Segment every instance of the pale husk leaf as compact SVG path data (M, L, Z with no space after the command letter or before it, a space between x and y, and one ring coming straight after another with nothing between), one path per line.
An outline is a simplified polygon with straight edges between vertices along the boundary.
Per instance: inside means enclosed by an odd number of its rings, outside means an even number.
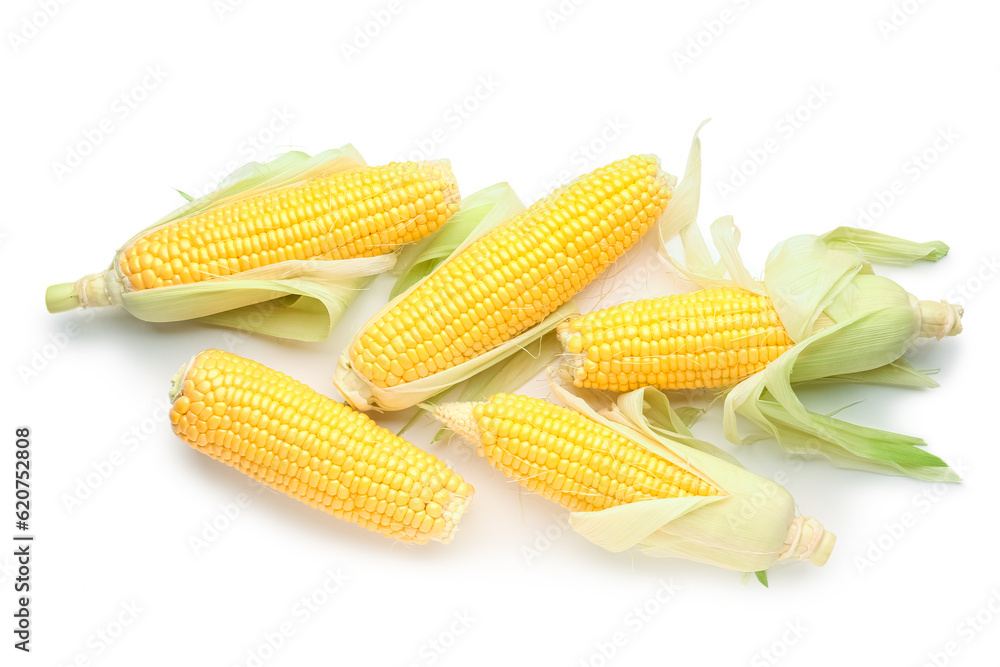
M863 314L825 329L794 346L760 372L738 384L726 395L725 414L725 432L731 442L742 442L735 419L739 414L772 436L787 450L798 454L826 457L838 466L890 474L900 474L937 481L954 481L958 479L944 461L923 449L924 443L921 439L855 425L807 410L795 393L793 383L881 368L900 357L914 337L914 314L911 308L895 307Z
M812 333L816 320L824 310L861 270L864 264L859 253L852 253L830 250L816 236L802 235L788 239L773 250L766 264L764 283L766 293L770 298L782 323L792 340L798 343L804 340Z
M312 284L301 285L302 296L289 295L285 297L235 309L200 318L200 322L281 338L313 342L325 341L357 295L371 283L374 277L362 277L337 281L319 290ZM286 283L285 288L290 291L296 287Z
M446 401L451 402L480 402L497 393L512 393L546 369L563 349L554 331L549 331L541 337L519 348L505 361L486 368L451 389L431 397L420 403L421 410L416 413L398 433L400 435L417 421L425 410L432 410L435 404ZM443 428L433 437L432 442L437 442L447 433Z
M349 304L365 284L364 278L391 270L396 255L389 254L375 257L340 260L289 260L238 274L197 283L121 293L120 304L136 318L152 322L162 322L198 319L225 326L239 323L239 328L247 331L309 341L323 340L337 323ZM299 298L266 306L262 303L290 296ZM253 313L260 314L267 310L267 318L251 317ZM246 309L250 312L231 312Z
M510 393L518 389L548 367L561 351L562 347L554 331L549 332L527 344L523 345L502 364L497 364L478 373L456 387L453 399L450 394L448 399L460 402L481 401L497 393Z
M706 244L696 228L697 216L700 204L701 174L702 169L700 131L710 119L706 119L697 128L690 148L683 178L675 189L674 196L660 219L658 231L658 238L661 249L679 233L685 250L686 269L707 275L719 273L716 262L712 259ZM671 255L664 251L660 252L666 260L672 261Z
M251 162L240 167L230 174L212 191L179 207L140 232L137 237L176 220L197 215L209 209L240 199L254 196L278 188L292 185L322 175L366 166L366 162L353 145L348 144L340 148L327 150L312 156L300 151L289 151L265 163Z
M830 248L845 250L853 249L861 251L867 262L877 263L908 264L918 261L937 261L947 255L949 247L941 241L922 242L914 242L873 231L850 227L839 227L819 237Z
M620 505L603 510L591 512L571 512L570 522L573 529L593 543L612 552L621 552L647 541L655 533L681 517L708 504L722 500L722 496L704 497L693 496L684 498L654 499Z
M743 467L741 463L731 454L712 444L693 436L683 415L671 405L667 395L653 387L646 387L621 394L617 397L615 406L617 410L606 415L611 419L616 419L615 413L619 412L624 417L626 425L631 425L652 438L663 437L677 441L738 466Z
M915 368L903 357L890 363L877 368L859 372L834 375L817 380L817 382L870 384L877 385L934 388L940 385L929 375L930 371L923 371Z
M376 386L350 367L348 353L344 353L338 361L334 382L343 396L357 409L402 410L426 401L516 353L552 331L562 322L576 315L578 310L572 301L568 301L536 325L527 329L517 336L474 358L415 381L386 388ZM369 328L367 323L361 330Z
M110 269L77 282L75 289L83 306L120 305L139 319L152 322L164 322L194 319L253 332L310 341L323 340L336 324L350 302L371 276L390 270L395 263L396 255L344 260L290 260L202 282L131 291L120 271L120 254L142 236L176 221L231 202L261 195L326 174L365 166L365 161L351 145L312 156L296 151L286 153L266 163L250 163L234 171L213 191L178 208L134 236L116 253Z
M740 232L735 224L732 216L723 216L716 220L710 228L716 248L720 255L720 264L728 278L737 286L750 291L759 293L763 291L763 285L750 272L746 267L739 251Z
M781 403L763 398L755 405L767 423L767 428L775 430L775 436L787 451L809 457L822 456L840 467L896 475L902 475L933 482L960 482L961 478L939 458L922 449L927 444L919 438L857 425L828 416L809 412L807 420L791 412Z

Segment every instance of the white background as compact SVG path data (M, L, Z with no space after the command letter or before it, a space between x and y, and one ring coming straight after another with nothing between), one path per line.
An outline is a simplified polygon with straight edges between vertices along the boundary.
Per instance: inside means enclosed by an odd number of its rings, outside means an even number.
M485 3L437 1L336 3L197 0L159 4L103 1L46 6L33 0L11 0L0 19L4 101L0 261L5 298L0 540L13 534L13 429L25 423L33 429L33 653L12 649L12 547L0 547L3 664L252 664L262 650L265 664L636 664L835 665L995 664L1000 649L1000 573L996 567L1000 456L996 435L997 220L995 211L1000 7L988 2L935 3L847 2L581 3ZM507 179L527 203L558 182L634 152L657 152L667 170L680 173L694 127L711 115L704 132L703 223L730 212L744 231L743 256L758 270L770 246L794 233L820 233L870 212L873 229L920 240L943 238L953 249L941 263L885 271L922 298L964 302L966 333L913 352L918 368L939 368L940 389L919 391L860 388L807 393L812 407L831 410L863 399L843 415L852 421L921 435L966 477L963 485L939 486L790 460L770 441L737 451L751 470L784 478L804 514L814 514L841 537L827 567L799 563L772 568L770 589L707 566L604 552L561 528L562 508L523 492L455 443L431 446L474 484L478 495L453 544L408 548L251 485L231 469L196 453L173 436L161 410L173 371L198 350L220 346L276 367L331 395L334 361L348 336L387 297L387 278L357 302L334 337L321 345L241 337L197 325L145 325L120 312L45 313L44 287L105 268L119 244L182 201L172 187L200 195L232 167L295 147L314 152L352 141L372 165L415 154L451 158L464 194ZM625 270L596 287L608 303L639 296L646 290ZM248 500L226 528L197 553L190 543L239 499ZM337 593L318 593L331 571L347 578ZM283 627L292 631L275 652L265 642ZM599 650L618 633L621 645L607 661ZM433 429L426 425L408 435L426 447ZM698 433L722 441L710 417ZM300 598L323 600L306 615Z

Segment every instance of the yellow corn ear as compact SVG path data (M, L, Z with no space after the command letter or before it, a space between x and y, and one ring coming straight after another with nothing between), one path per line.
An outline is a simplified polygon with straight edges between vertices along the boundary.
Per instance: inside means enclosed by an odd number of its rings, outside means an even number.
M536 398L514 395L498 394L481 403L448 403L435 408L434 414L449 428L479 446L479 453L485 456L494 467L526 487L574 511L595 511L623 504L652 499L723 495L712 483L669 462L612 430L584 417L577 412Z
M354 410L323 395L281 373L228 352L208 350L197 355L174 379L169 417L175 433L194 448L242 472L295 499L373 531L406 542L450 541L473 495L473 488L435 456L423 451Z
M118 265L129 289L139 290L215 279L287 260L324 259L346 259L381 255L431 234L458 210L459 192L448 162L405 162L373 167L361 167L320 176L292 186L224 204L194 216L177 220L135 239L119 253Z
M779 319L768 297L738 288L718 288L615 305L562 323L557 331L569 356L569 371L575 386L622 392L649 386L667 390L730 386L763 369L794 344Z
M540 201L476 241L433 272L360 334L349 353L351 368L376 387L391 387L425 378L489 351L543 320L629 249L656 221L671 199L676 179L662 172L655 156L637 155L602 167Z
M837 539L814 518L796 515L794 499L782 486L712 454L690 437L691 446L655 434L639 403L638 412L619 403L614 422L598 413L586 400L555 383L553 390L572 410L533 397L497 394L481 402L446 403L431 408L434 416L449 429L477 447L479 453L510 478L571 510L569 527L593 543L616 553L637 546L647 555L686 558L742 572L760 572L783 560L796 559L824 565Z

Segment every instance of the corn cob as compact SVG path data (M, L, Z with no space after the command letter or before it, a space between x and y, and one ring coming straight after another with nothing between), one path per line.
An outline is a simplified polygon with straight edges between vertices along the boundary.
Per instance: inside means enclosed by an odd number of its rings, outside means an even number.
M495 349L546 318L630 248L658 219L673 195L674 178L662 172L655 156L641 155L621 160L592 172L537 203L460 251L369 323L355 339L343 364L360 377L360 383L340 375L336 381L342 393L357 407L365 408L362 383L378 388L390 388L425 379Z
M446 403L433 408L433 414L448 428L478 448L494 467L522 485L571 510L571 524L591 540L615 551L637 544L647 547L653 555L678 555L742 571L764 570L776 561L792 557L824 565L836 539L814 519L794 516L794 501L782 487L734 465L672 441L659 445L627 426L606 422L536 398L499 393L482 402Z
M453 430L480 445L479 454L484 455L493 466L526 487L574 511L593 511L642 500L691 496L713 496L721 494L709 481L665 461L611 430L588 420L571 410L532 397L498 394L481 403L448 403L437 408L435 413Z
M169 416L175 433L194 448L241 471L276 490L326 512L404 542L450 541L474 490L440 460L381 427L363 415L316 392L286 375L222 350L207 350L197 356L175 376Z
M765 296L736 288L717 288L611 306L562 323L557 331L569 355L574 386L622 392L646 386L668 389L712 388L729 386L759 371L793 345L770 300Z
M112 305L118 298L108 290L130 292L211 281L292 260L327 260L372 257L390 252L400 245L420 239L434 231L458 208L459 192L447 162L405 162L376 167L359 167L317 176L300 183L242 197L231 198L208 210L158 226L133 238L117 253L110 276L102 273L89 276L78 283L52 286L46 296L50 313L83 306Z
M246 200L239 200L176 222L131 241L120 253L119 268L133 289L144 289L209 280L290 259L345 259L380 255L432 233L457 209L458 190L448 164L405 162L376 167L364 167L324 176Z
M669 390L729 387L761 371L795 344L786 330L769 298L745 289L727 287L701 290L691 293L630 302L591 312L560 324L558 330L559 337L570 357L567 366L575 386L622 392L649 386ZM956 315L945 325L941 318L949 319L950 307L939 302L919 301L922 329L919 335L927 338L958 334L961 330L960 321ZM819 331L834 323L828 319L819 319L813 329Z

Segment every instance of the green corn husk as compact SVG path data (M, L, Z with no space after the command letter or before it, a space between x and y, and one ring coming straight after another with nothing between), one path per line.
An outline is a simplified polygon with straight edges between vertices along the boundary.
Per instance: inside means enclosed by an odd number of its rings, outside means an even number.
M680 235L684 257L680 260L661 236L660 253L684 277L697 283L700 288L733 286L768 296L795 345L759 372L727 390L724 415L726 437L735 444L760 440L760 435L742 436L736 416L745 418L792 453L827 458L838 466L937 481L959 481L959 477L938 457L926 451L922 439L860 426L807 410L796 395L795 385L805 382L848 382L931 388L937 385L925 372L913 368L903 356L919 337L939 338L960 334L962 308L945 302L919 301L892 280L873 274L872 263L912 264L917 261L936 261L947 255L948 247L942 242L918 243L867 230L842 227L821 236L803 235L788 239L771 251L761 280L755 279L745 266L738 250L739 232L730 216L718 219L709 228L720 259L713 259L696 223L689 224ZM690 163L684 181L694 187L700 180L700 163Z
M644 555L688 559L743 573L761 573L782 560L805 560L821 566L827 562L837 538L814 518L797 515L793 498L781 485L746 470L733 458L712 445L687 437L684 442L664 435L656 424L664 419L672 425L684 420L672 410L666 396L654 389L642 390L613 404L607 396L586 390L575 390L553 383L552 388L562 402L590 420L613 430L670 463L710 481L724 495L708 497L687 497L638 501L597 511L570 513L570 527L593 543L614 553L637 547ZM474 403L448 403L438 406L433 413L446 426L478 448L483 444L470 413Z
M268 335L306 341L325 340L354 298L377 275L392 270L398 253L344 260L289 260L206 281L141 290L129 290L119 268L121 248L106 271L86 276L77 282L54 285L46 291L46 303L50 312L60 312L80 307L119 306L140 320L151 322L193 320ZM256 196L327 174L366 166L365 161L352 145L312 155L297 151L288 152L266 163L253 162L236 170L212 192L185 204L137 234L124 245L123 249L150 232L179 220L231 202Z
M513 338L478 357L418 380L386 388L378 387L351 367L350 351L357 342L357 336L348 343L337 364L333 381L339 391L351 405L360 410L402 410L428 401L497 364L506 363L521 349L554 331L559 324L577 313L571 301L564 304L542 321ZM492 230L509 222L513 216L525 208L511 192L500 210L490 212L479 220L475 201L468 204L468 217L460 218L460 211L448 223L463 231L454 238L444 236L428 241L425 247L413 249L407 267L395 286L392 300L362 326L360 332L364 331L406 296L439 265L463 251L467 246ZM659 234L668 237L690 225L692 208L688 200L693 194L679 186L658 222ZM697 136L707 119L696 130L691 146L688 161L700 160L700 141ZM540 370L545 365L535 360L535 366ZM473 198L469 197L463 200L464 205ZM692 211L697 213L696 201ZM522 359L513 363L527 363ZM693 196L697 199L697 187Z

